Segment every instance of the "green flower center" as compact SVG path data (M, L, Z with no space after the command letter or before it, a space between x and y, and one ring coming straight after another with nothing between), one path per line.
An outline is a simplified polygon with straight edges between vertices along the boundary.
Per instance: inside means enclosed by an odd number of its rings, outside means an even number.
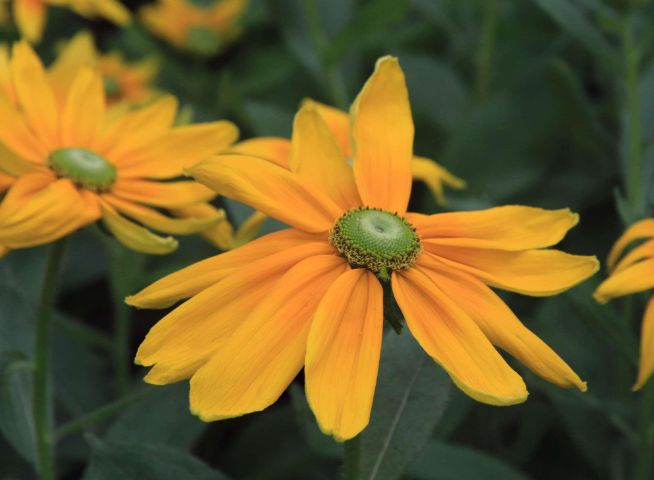
M119 97L121 94L121 88L118 82L114 78L108 77L104 77L103 80L104 89L107 97Z
M61 148L52 152L45 163L58 177L70 179L82 188L95 192L105 192L110 190L117 177L116 167L105 159L93 152L82 148Z
M193 52L199 55L208 56L216 54L221 49L221 41L214 31L202 26L196 26L189 29L186 39L186 47Z
M330 233L329 241L350 264L357 267L364 267L374 272L378 272L382 278L387 279L391 271L399 270L413 266L417 257L422 253L423 249L420 242L420 236L416 234L415 228L403 218L393 213L379 209L371 209L366 206L346 212L335 224Z

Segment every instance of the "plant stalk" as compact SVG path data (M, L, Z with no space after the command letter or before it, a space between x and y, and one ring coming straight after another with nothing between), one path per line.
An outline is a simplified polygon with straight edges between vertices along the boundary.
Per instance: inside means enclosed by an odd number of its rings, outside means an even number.
M344 480L360 480L361 464L361 438L360 435L344 442L344 453L343 457L344 477L343 475Z
M639 100L639 55L634 36L634 19L633 14L629 14L625 21L623 33L623 52L625 64L625 84L628 128L627 149L627 194L630 205L635 213L641 213L641 179L642 157L641 126L641 114Z
M498 10L498 0L486 0L483 4L483 14L479 46L475 60L476 72L476 92L477 98L481 103L489 97L492 65L497 28Z

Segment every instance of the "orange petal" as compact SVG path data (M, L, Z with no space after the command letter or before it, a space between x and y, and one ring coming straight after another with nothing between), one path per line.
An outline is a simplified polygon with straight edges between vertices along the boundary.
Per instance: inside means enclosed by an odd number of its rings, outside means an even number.
M191 411L205 421L209 421L238 416L262 410L275 402L303 367L307 338L313 317L320 301L328 289L340 275L350 268L344 259L333 255L318 255L303 261L286 273L275 286L239 326L229 339L192 378L190 395Z
M578 223L579 217L568 209L554 210L545 210L537 208L517 206L504 206L481 211L446 213L427 216L407 214L407 220L412 223L423 239L429 239L431 244L478 248L506 250L526 250L551 246L561 241L569 229Z
M350 119L348 113L341 110L309 99L305 99L302 105L313 105L324 120L346 157L351 158L353 157L350 141Z
M365 85L352 106L350 114L351 123L352 145L354 156L353 169L360 195L364 205L404 214L408 204L412 183L411 166L413 147L414 129L405 78L397 59L387 56L378 60L373 74Z
M607 279L599 285L593 295L596 300L600 303L605 304L611 299L643 291L647 290L654 287L654 259L648 259L635 264L618 272L613 274Z
M596 273L599 268L599 263L595 257L571 255L557 250L535 250L513 251L493 250L437 245L429 239L421 241L425 250L437 256L440 261L452 267L469 273L491 286L532 296L547 296L560 293L580 283Z
M160 207L181 207L203 202L213 199L217 194L205 186L196 182L190 181L185 181L169 182L163 183L132 179L118 179L115 183L112 189L112 193L122 198L133 201L149 205Z
M323 433L334 436L338 442L352 438L362 431L368 423L372 406L378 371L383 332L383 291L378 279L367 269L355 269L342 274L331 286L321 301L312 322L307 344L305 372L307 398Z
M309 232L320 232L329 230L343 212L330 198L297 175L261 159L238 155L220 155L205 161L188 171L188 175L223 195L251 206L257 210L299 229Z
M244 155L264 159L281 167L286 169L290 169L290 165L289 161L291 144L290 140L284 138L272 137L263 137L242 141L229 148L226 153Z
M562 359L538 337L523 325L503 301L486 285L474 277L464 272L446 266L427 253L420 257L417 263L438 287L473 320L492 344L501 348L515 357L535 373L550 382L562 387L576 387L586 392L586 385Z
M309 104L304 106L297 114L294 121L293 135L291 144L290 167L293 172L325 193L344 211L361 206L361 201L357 189L352 168L348 165L347 160L324 121L317 111L315 107Z
M234 246L235 241L234 236L234 229L230 222L225 220L214 227L201 232L200 235L212 245L221 250L231 250ZM173 215L183 218L206 218L214 216L220 210L208 203L199 203L184 207L168 208Z
M326 242L326 235L324 238L293 229L287 229L267 235L237 249L206 259L165 277L146 288L137 294L127 298L126 303L141 308L166 308L181 300L194 296L251 263L304 244L322 243L325 249L321 254L336 251Z
M99 72L90 67L86 66L80 69L70 89L61 118L61 147L74 147L91 148L94 137L98 134L104 120L105 104L105 97L102 77Z
M37 43L41 41L45 25L47 13L47 6L43 1L37 0L14 0L13 5L13 13L16 24L22 36L23 36L32 43Z
M7 175L1 172L0 173L0 195L7 191L15 181L16 180L13 176Z
M645 384L654 372L654 297L652 297L649 302L646 309L643 320L641 337L640 360L640 365L637 380L633 388L634 391L640 390Z
M654 237L654 219L644 219L630 226L618 240L614 245L611 250L607 260L607 266L610 272L614 267L625 248L633 241L644 238L650 238Z
M393 273L392 280L393 293L405 317L407 324L413 335L429 355L433 357L451 376L456 385L475 400L493 405L510 405L524 402L528 395L525 385L521 378L502 358L472 319L459 307L450 300L427 275L415 268Z

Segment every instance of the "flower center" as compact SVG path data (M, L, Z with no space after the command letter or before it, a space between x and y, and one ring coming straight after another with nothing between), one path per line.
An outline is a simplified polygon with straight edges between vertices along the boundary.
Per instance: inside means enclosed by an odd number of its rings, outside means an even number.
M58 177L70 179L82 188L96 192L106 192L111 188L117 177L116 167L105 159L93 152L89 150L81 148L61 148L52 152L45 163Z
M119 97L121 94L121 88L118 82L114 78L108 77L103 77L103 83L105 91L107 97L111 98L112 97Z
M217 4L218 0L190 0L190 3L196 6L203 8L208 8L213 6Z
M396 214L378 209L372 209L367 206L347 211L335 224L330 233L329 241L348 261L353 266L364 267L374 272L378 272L382 278L387 279L391 271L413 266L417 257L422 253L423 249L420 243L420 236L416 234L415 229L410 223Z
M186 47L190 50L200 55L210 56L216 54L219 50L221 45L220 38L211 29L201 26L193 26L188 32L186 38Z

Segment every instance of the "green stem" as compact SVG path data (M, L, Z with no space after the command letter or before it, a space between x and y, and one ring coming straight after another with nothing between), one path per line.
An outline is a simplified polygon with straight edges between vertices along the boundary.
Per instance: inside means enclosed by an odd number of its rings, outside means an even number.
M338 66L330 64L326 56L326 52L328 44L327 39L321 27L318 6L316 0L304 0L305 12L314 47L318 53L321 65L328 89L334 105L342 110L348 110L347 92L344 80Z
M50 248L36 318L35 351L35 368L33 378L33 410L36 434L38 465L38 471L41 480L54 480L54 459L53 455L50 416L49 379L48 365L49 353L49 338L51 326L52 309L54 301L58 276L64 254L66 238L53 242Z
M74 320L60 316L55 316L53 319L53 324L56 330L66 334L73 338L85 343L102 348L109 351L113 350L114 345L112 340L105 334Z
M652 409L654 406L654 381L650 381L642 388L641 401L640 436L640 447L636 480L651 480L652 462L654 455L654 417Z
M56 430L53 436L54 440L57 441L77 431L107 419L125 410L131 406L151 396L155 393L155 389L149 389L144 392L126 397L80 417L64 425Z
M633 15L629 14L625 21L623 33L623 52L625 63L625 83L628 125L628 157L627 191L629 202L634 212L640 212L642 147L641 140L641 117L639 99L639 86L638 77L639 55L634 36L634 24Z
M343 467L344 471L343 480L360 480L360 474L361 470L360 466L361 460L361 439L359 435L344 443Z
M475 61L476 67L476 92L478 100L482 102L488 98L490 90L491 72L497 26L498 11L497 4L497 0L487 0L483 3L484 7L479 47L477 53Z

